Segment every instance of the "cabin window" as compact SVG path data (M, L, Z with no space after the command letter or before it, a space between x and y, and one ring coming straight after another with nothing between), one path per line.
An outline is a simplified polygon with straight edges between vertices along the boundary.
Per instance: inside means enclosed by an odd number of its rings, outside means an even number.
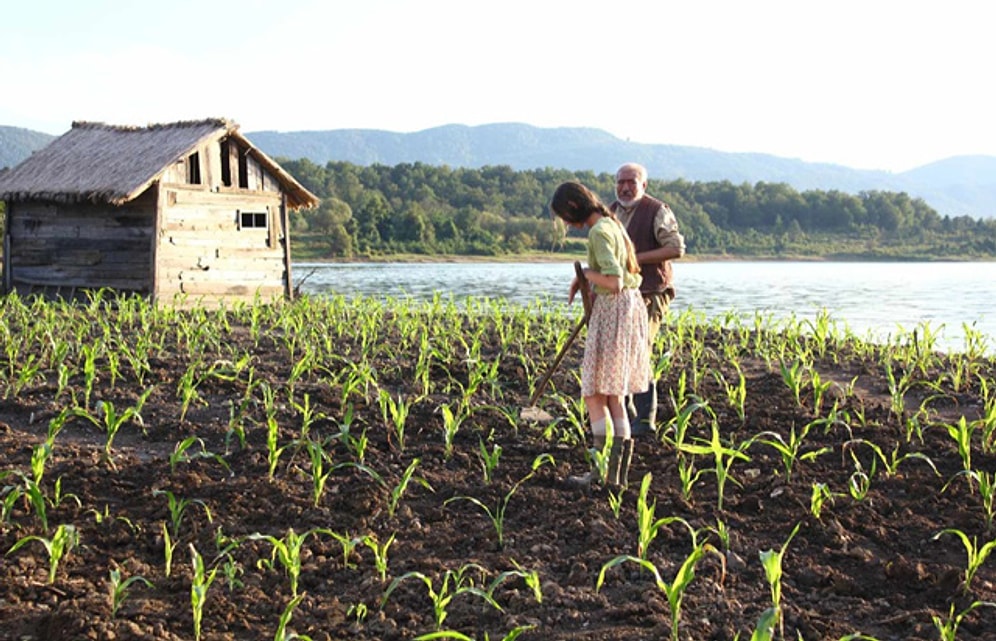
M241 149L238 154L238 188L247 189L249 188L248 165L247 153Z
M201 184L201 177L199 157L199 153L196 152L188 156L186 165L187 173L187 184Z
M222 184L227 187L232 187L230 150L231 143L227 140L222 141L220 146L221 156L221 176Z
M239 211L238 213L240 230L249 229L259 229L264 230L268 229L268 213L264 211L263 212L253 211Z
M222 141L220 145L221 163L221 183L226 187L234 187L245 189L249 188L247 150L240 148L236 142L229 138Z

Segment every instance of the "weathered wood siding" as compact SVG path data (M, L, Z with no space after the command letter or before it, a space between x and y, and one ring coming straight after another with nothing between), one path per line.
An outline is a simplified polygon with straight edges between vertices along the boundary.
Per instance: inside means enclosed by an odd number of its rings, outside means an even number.
M10 230L4 240L9 258L4 276L4 287L26 293L39 291L62 296L79 289L106 288L147 295L162 303L189 306L285 298L291 295L285 194L278 178L253 158L251 150L232 137L209 139L165 168L144 193L122 207L105 204L61 204L31 201L8 203Z
M286 234L282 223L281 210L282 196L280 192L214 191L208 188L175 184L161 186L159 229L156 250L156 300L189 304L217 305L222 299L230 301L283 298L289 294L289 279L285 263ZM266 228L244 228L240 225L242 212L266 214Z
M20 293L31 293L55 288L76 289L93 289L105 287L128 292L149 293L151 284L150 262L154 224L155 201L150 195L143 195L125 206L117 207L107 204L69 204L27 201L8 204L9 255L6 260L10 272L4 279L10 287Z

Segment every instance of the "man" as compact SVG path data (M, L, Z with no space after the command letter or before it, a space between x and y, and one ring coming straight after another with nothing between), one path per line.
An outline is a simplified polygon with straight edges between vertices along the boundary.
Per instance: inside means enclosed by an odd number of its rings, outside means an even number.
M641 164L625 163L616 172L616 200L609 206L625 227L635 247L642 274L641 293L647 308L651 359L655 339L669 305L675 294L671 261L685 255L685 241L679 230L676 218L667 204L646 194L648 178L646 169ZM630 410L633 415L631 431L633 437L656 431L657 393L655 380L651 380L648 391L632 396Z

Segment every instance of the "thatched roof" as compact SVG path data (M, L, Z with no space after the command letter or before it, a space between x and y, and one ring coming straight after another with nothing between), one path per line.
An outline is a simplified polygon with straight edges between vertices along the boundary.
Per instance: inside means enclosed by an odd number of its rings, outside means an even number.
M0 201L45 200L60 202L104 202L121 205L139 196L175 163L192 153L207 140L229 136L237 141L268 171L279 181L288 197L288 206L293 209L316 206L319 200L276 163L238 132L238 125L226 119L208 119L151 125L145 127L119 126L88 122L74 122L70 130L0 177Z

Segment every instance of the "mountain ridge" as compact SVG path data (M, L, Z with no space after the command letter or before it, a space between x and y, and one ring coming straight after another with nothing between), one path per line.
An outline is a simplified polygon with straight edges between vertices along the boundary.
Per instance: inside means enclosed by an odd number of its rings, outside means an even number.
M924 200L944 216L996 217L996 156L960 156L937 161L901 173L858 169L830 163L815 163L758 152L724 152L703 147L639 143L620 139L598 128L541 128L519 123L494 123L474 126L450 124L411 133L399 133L373 129L342 129L282 132L270 130L247 132L246 136L272 157L305 158L322 165L329 161L344 161L360 165L423 162L427 164L477 168L487 165L507 165L519 171L553 166L574 171L613 172L622 162L635 161L646 165L652 178L667 180L682 178L691 181L784 182L799 190L837 190L849 193L874 190L904 192Z
M543 128L521 123L507 122L476 125L449 124L410 133L373 129L347 129L245 132L246 137L270 156L297 160L306 158L322 166L330 161L344 161L358 165L415 163L475 168L491 165L507 165L519 171L550 167L573 171L612 172L625 161L644 163L653 179L743 183L786 183L798 190L836 190L852 194L872 190L902 192L922 199L942 215L996 218L996 156L959 156L942 159L900 173L852 168L838 164L810 162L758 152L725 152L703 147L644 143L622 140L601 129L586 127ZM0 126L0 167L13 166L57 136L16 127Z

